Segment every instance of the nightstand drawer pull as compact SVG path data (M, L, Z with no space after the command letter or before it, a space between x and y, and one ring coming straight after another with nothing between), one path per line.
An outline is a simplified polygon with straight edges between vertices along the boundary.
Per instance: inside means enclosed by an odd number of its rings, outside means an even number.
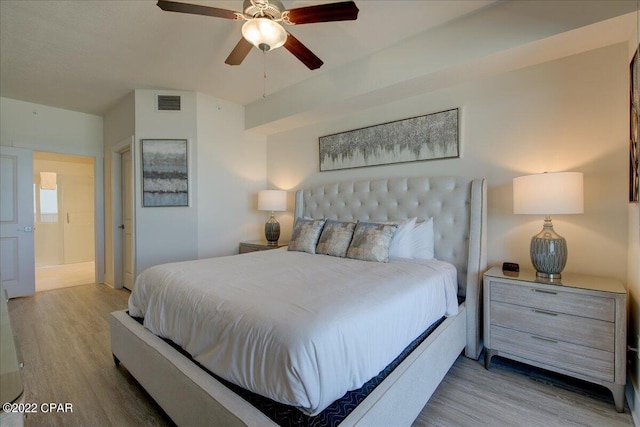
M533 312L535 313L548 315L553 316L557 316L558 314L556 313L543 310L536 309L532 309Z
M531 337L535 339L552 343L557 344L558 342L557 340L543 337L538 336L534 335L531 335Z
M557 292L553 291L551 291L540 289L532 289L533 292L542 293L546 294L557 295Z

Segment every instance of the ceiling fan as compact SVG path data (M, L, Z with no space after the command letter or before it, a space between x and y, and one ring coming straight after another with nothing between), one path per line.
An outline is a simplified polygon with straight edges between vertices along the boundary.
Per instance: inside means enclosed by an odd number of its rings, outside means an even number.
M311 70L317 69L323 65L323 61L319 58L297 39L285 30L281 24L295 25L324 22L351 20L356 20L359 10L356 6L354 1L348 1L297 8L286 10L279 0L245 0L243 4L243 12L166 0L158 0L157 6L163 10L168 11L209 16L235 20L244 20L242 31L243 37L238 43L224 62L230 65L240 65L254 45L264 52L283 46Z

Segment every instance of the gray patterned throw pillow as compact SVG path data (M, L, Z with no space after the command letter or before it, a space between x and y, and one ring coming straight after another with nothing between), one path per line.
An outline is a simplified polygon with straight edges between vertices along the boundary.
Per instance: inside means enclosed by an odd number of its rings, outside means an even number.
M389 249L394 235L398 226L390 224L370 223L358 222L354 232L353 238L347 252L347 257L366 261L389 262Z
M323 254L340 257L345 257L353 236L356 223L352 222L344 222L332 220L327 220L318 243L316 250L317 254Z
M291 239L288 246L288 251L294 251L307 252L312 254L316 254L316 246L326 220L322 219L320 220L311 220L298 218L294 226Z

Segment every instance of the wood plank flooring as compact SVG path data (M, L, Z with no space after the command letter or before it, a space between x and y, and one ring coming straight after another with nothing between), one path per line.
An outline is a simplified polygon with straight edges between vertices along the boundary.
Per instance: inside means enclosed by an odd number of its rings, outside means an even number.
M95 261L88 262L56 265L37 267L35 271L36 290L37 292L50 290L79 285L91 284L95 282Z
M108 312L126 308L129 292L125 290L115 290L105 285L91 284L37 293L34 297L11 299L8 304L12 327L24 361L25 402L38 402L73 403L73 413L49 414L29 414L25 426L160 426L169 424L152 401L125 370L114 365L110 349L110 337L108 321Z
M24 362L25 402L73 403L73 413L45 414L32 414L24 421L27 426L172 426L171 421L127 372L125 368L114 365L109 347L108 312L126 308L129 294L127 290L114 290L105 285L85 285L38 293L34 296L9 300L9 310L13 328ZM622 414L616 413L611 395L606 389L494 357L490 371L485 370L481 362L460 357L414 423L415 427L430 426L632 426L633 422L628 409Z

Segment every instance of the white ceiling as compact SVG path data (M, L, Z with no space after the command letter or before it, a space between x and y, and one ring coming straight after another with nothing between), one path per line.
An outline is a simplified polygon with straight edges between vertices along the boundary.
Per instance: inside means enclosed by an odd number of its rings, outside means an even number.
M301 25L286 28L325 62L320 70L310 71L285 49L278 49L264 55L255 48L240 66L228 66L223 62L240 38L241 23L224 19L161 11L152 0L68 1L24 1L2 0L0 4L0 94L5 97L94 114L102 115L134 89L153 88L198 91L242 105L261 99L265 88L268 95L305 80L338 68L435 27L475 12L495 2L491 0L396 1L356 0L360 13L357 21ZM194 3L241 11L242 0L229 1L190 1ZM284 6L289 9L333 1L285 1ZM262 78L266 66L267 80Z

